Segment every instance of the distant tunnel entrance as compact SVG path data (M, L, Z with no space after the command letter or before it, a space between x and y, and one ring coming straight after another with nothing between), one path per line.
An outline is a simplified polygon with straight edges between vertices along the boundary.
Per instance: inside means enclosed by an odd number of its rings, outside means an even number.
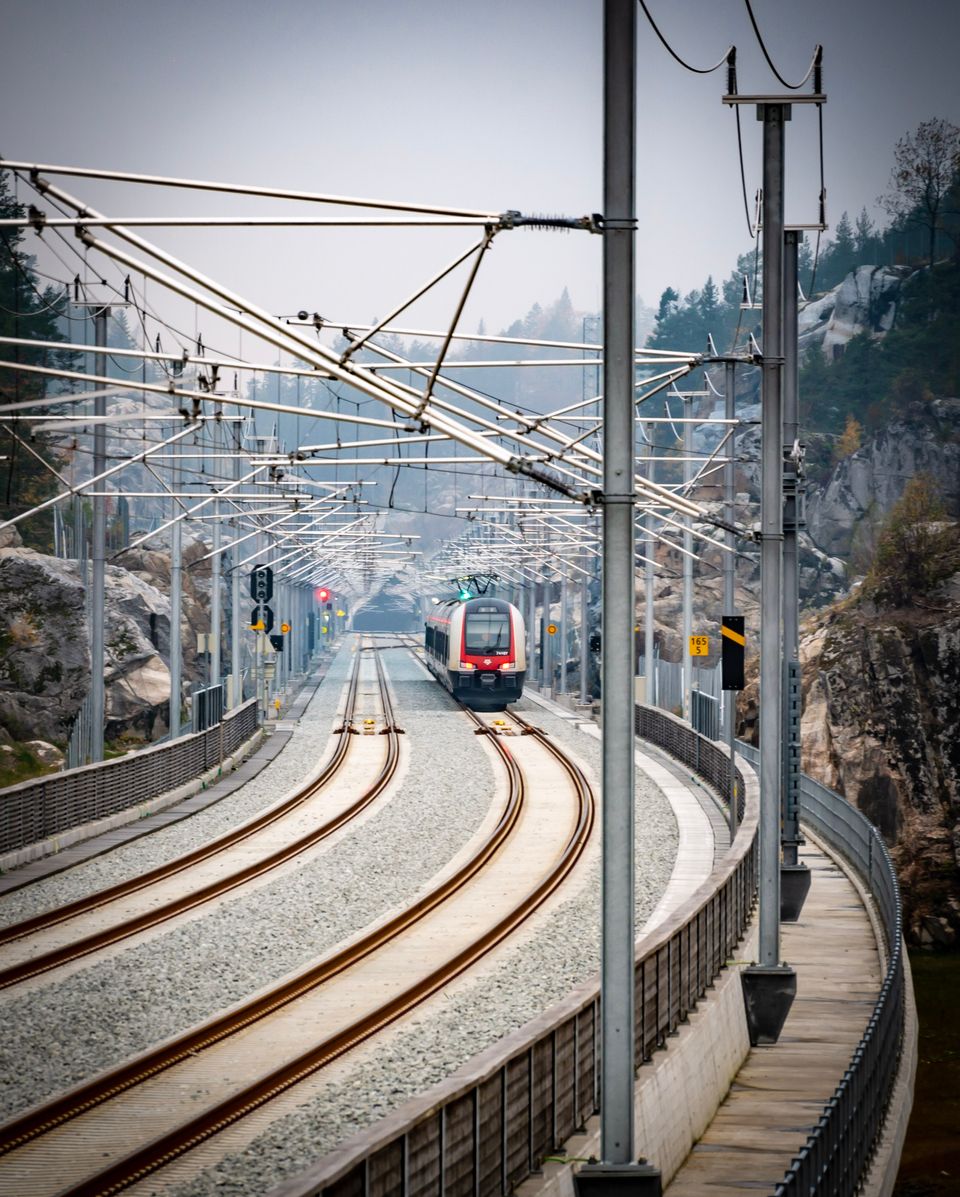
M383 606L369 606L354 615L352 623L353 630L357 632L372 632L376 631L393 632L418 632L422 630L418 614L408 608L402 608Z

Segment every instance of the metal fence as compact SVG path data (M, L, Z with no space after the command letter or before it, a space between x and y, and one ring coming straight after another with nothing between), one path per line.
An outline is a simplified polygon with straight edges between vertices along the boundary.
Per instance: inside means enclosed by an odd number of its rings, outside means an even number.
M76 768L91 758L92 751L93 701L92 695L88 694L83 701L76 717L69 737L65 754L65 768L70 769Z
M591 984L478 1058L470 1074L451 1083L445 1097L428 1096L387 1120L381 1130L363 1134L303 1175L280 1186L272 1197L413 1197L464 1194L499 1197L509 1193L599 1109L599 991ZM756 889L757 784L748 769L746 778L736 771L742 811L741 830L732 852L663 928L647 937L635 966L635 1065L647 1060L684 1021L725 964L746 928ZM659 744L710 783L727 785L729 763L724 749L703 739L673 715L651 708L637 708L636 731Z
M902 952L902 916L898 883L888 850L876 828L844 798L808 777L801 774L801 817L812 830L850 863L875 900L885 936L888 962L882 987L866 1029L837 1088L805 1144L776 1190L777 1197L797 1197L801 1194L853 1194L857 1189L882 1131L899 1065L905 1009L905 979ZM759 755L753 747L739 743L737 751L756 764Z
M721 671L719 666L706 668L693 666L691 672L691 694L690 721L695 730L713 740L720 739L723 723L724 705L731 697L721 689ZM683 662L666 661L654 656L653 673L647 689L648 702L653 697L655 706L663 710L679 712L683 704ZM645 675L645 658L641 656L638 663L639 673Z
M691 724L696 731L712 740L719 740L721 733L721 703L718 699L694 689L691 693Z
M202 732L220 723L223 718L224 710L224 686L221 682L217 684L195 689L191 697L191 719L193 732Z
M233 754L257 730L256 704L252 699L210 729L109 761L69 770L0 791L0 854L7 853L141 803L192 780Z

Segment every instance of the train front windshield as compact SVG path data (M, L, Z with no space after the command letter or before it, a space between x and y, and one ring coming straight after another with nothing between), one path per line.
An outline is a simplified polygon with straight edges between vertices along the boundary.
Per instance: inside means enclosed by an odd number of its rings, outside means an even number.
M480 655L508 651L510 644L509 615L505 612L492 612L488 613L472 612L467 614L465 633L465 652L470 655Z

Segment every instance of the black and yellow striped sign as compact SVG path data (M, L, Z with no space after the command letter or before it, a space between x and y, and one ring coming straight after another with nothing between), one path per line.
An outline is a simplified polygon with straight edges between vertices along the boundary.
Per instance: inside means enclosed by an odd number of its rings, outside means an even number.
M744 665L745 651L744 616L722 616L721 632L722 653L721 657L722 690L742 690L744 686Z

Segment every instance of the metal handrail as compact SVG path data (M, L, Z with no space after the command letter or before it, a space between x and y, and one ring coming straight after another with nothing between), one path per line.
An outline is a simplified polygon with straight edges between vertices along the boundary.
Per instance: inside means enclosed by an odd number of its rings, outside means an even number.
M872 895L879 913L888 961L885 976L868 1025L836 1090L803 1147L775 1191L776 1197L821 1194L852 1194L857 1191L880 1138L898 1072L905 1015L905 976L902 941L902 912L898 882L889 852L876 827L843 797L804 774L801 778L801 818L813 832L847 860ZM738 742L738 752L755 763L759 753L751 746Z
M256 702L251 699L205 731L189 735L105 762L78 767L12 786L0 791L0 854L12 852L92 821L138 805L193 780L229 757L257 731Z

